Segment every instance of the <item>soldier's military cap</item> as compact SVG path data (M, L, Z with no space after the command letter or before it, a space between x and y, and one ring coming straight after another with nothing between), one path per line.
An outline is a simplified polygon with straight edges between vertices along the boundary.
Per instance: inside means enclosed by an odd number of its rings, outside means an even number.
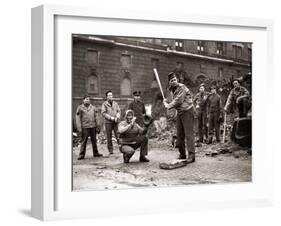
M170 72L168 75L168 81L169 81L174 78L176 78L176 74L174 72Z
M137 90L133 92L133 95L136 96L140 96L141 95L141 91Z

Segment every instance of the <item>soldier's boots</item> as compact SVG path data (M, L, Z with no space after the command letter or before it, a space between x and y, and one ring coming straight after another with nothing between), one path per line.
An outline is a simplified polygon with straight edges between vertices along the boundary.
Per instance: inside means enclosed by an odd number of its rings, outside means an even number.
M123 154L123 157L124 163L129 163L130 158L127 154Z
M76 159L79 160L85 159L84 158L84 156L80 156Z
M149 162L150 160L145 156L140 156L140 157L139 161L142 162Z
M191 154L189 154L187 160L188 164L189 163L195 162L195 154L193 153Z
M96 152L94 153L94 157L102 157L104 155L100 154L102 153Z
M183 159L186 159L186 155L182 155L180 154L178 158L176 158L181 160Z
M124 163L129 163L129 161L133 155L134 154L133 150L132 152L123 153L123 157Z
M195 154L189 154L187 159L186 155L180 155L177 159L181 160L185 160L186 159L188 164L189 163L195 162Z

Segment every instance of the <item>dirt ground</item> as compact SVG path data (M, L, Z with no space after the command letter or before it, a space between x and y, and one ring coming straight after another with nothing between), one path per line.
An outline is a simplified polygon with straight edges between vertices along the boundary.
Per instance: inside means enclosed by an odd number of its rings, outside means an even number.
M174 160L178 157L178 153L177 149L173 148L170 141L166 139L161 139L155 138L149 140L149 152L148 157L151 161L147 163L139 162L139 151L138 149L128 164L124 164L122 154L120 153L116 143L114 143L114 155L109 155L105 144L98 144L99 151L104 157L94 158L92 154L92 148L90 142L88 144L85 159L77 161L80 146L73 148L73 190L76 191L132 188L143 187L157 187L183 185L202 184L207 184L243 182L250 182L252 178L252 159L248 149L243 149L236 145L231 143L223 144L216 144L208 145L204 144L200 147L196 147L196 161L181 168L170 170L164 170L159 168L159 162L169 162ZM221 149L226 150L226 152L220 152Z

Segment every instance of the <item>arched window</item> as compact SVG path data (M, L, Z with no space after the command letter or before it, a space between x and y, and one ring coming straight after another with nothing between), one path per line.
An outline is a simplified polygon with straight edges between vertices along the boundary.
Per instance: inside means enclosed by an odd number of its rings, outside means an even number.
M90 74L92 75L88 76L87 83L87 93L92 94L97 94L99 93L98 84L98 76L95 74Z
M131 96L132 92L131 89L132 91L131 86L131 81L129 77L130 76L125 76L121 82L121 93L120 91L121 96Z

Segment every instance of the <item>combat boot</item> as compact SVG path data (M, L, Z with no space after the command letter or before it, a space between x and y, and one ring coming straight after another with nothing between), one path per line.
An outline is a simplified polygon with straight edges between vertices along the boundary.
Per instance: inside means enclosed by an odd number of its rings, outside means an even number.
M95 152L93 156L96 157L102 157L103 155L101 153L97 152Z
M178 158L176 158L181 160L183 159L186 159L186 155L182 155L180 154Z
M141 156L139 160L141 162L149 162L150 161L147 157L143 156Z
M190 163L195 162L195 154L193 153L189 154L188 155L187 162Z

